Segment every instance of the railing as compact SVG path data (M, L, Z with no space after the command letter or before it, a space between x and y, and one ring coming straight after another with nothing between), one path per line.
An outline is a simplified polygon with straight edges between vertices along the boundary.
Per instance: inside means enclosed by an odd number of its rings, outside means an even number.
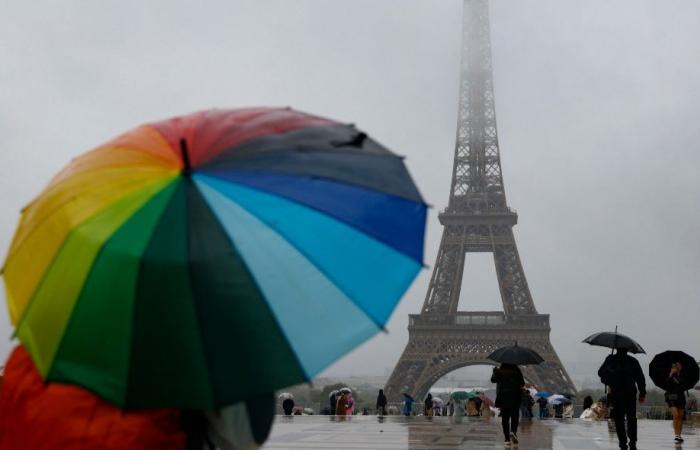
M671 420L671 414L670 409L664 405L639 405L637 408L637 417L641 419L662 420ZM402 415L403 402L391 402L386 406L390 415ZM423 414L423 407L422 400L416 399L413 405L412 415L419 415ZM582 411L581 405L575 405L574 412L574 419L578 419ZM698 420L698 412L694 412L689 415L688 420ZM536 407L533 412L536 419L538 412ZM558 420L551 417L549 417L544 420Z
M526 328L531 328L540 329L549 327L549 315L544 314L530 315L510 315L506 316L503 312L457 312L453 314L415 314L409 315L409 327L470 327L477 328L481 327Z
M482 313L478 313L458 314L454 316L454 325L501 325L505 323L506 319L504 313L490 313L486 312Z

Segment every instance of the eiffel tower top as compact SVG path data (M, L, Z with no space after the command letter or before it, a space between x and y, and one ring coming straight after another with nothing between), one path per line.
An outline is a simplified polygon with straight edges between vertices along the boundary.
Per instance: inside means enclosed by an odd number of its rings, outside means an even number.
M464 0L464 11L458 120L456 144L450 195L448 207L441 215L441 220L454 215L491 214L511 216L513 223L517 220L514 214L507 205L502 176L497 132L493 83L488 4L488 0Z

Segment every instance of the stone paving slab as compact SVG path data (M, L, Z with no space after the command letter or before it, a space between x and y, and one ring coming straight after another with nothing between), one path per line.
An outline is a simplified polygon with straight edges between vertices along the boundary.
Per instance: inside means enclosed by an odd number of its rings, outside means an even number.
M335 417L329 416L277 416L270 438L263 448L267 450L307 450L422 450L503 449L504 445L499 418L481 419L446 417L433 418L392 416L381 418L370 416ZM521 424L519 450L617 450L617 441L612 424L604 421L594 422L576 419L572 420L535 420ZM639 448L644 450L685 449L700 449L700 437L691 423L684 426L685 443L681 446L673 444L673 435L670 421L639 420Z

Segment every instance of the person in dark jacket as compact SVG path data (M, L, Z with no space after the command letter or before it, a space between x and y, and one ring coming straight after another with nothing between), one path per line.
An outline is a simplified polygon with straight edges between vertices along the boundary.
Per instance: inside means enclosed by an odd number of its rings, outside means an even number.
M521 404L520 406L521 418L526 419L531 419L533 416L533 411L534 401L529 391L523 388L522 393Z
M282 407L285 415L290 416L291 416L295 405L294 401L290 398L286 398L282 403Z
M402 411L405 416L410 416L412 415L412 411L414 400L409 394L405 393L403 394L404 398L403 411Z
M542 397L538 397L536 401L539 407L539 417L540 419L549 417L548 406L548 402L546 398Z
M598 372L602 383L609 387L609 399L613 409L613 415L620 449L636 450L637 434L636 404L638 391L639 402L643 403L646 396L646 386L644 374L637 360L628 354L626 349L618 349L615 354L608 355ZM625 418L628 422L625 430Z
M519 417L519 413L522 395L522 390L524 387L524 378L519 368L515 365L502 363L500 367L494 369L490 382L497 383L497 393L495 405L501 410L502 426L506 444L510 443L514 444L518 444L517 432Z
M386 407L387 403L387 399L383 391L383 389L380 389L377 397L376 404L377 413L380 415L387 415Z
M429 392L424 402L424 416L432 416L433 414L433 403L432 396Z
M330 404L330 415L334 415L336 414L336 410L338 393L334 390L331 394L329 398Z

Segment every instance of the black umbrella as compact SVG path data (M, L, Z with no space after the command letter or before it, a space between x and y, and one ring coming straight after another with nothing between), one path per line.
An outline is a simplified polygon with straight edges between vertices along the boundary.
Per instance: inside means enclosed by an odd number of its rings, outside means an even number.
M500 363L519 365L534 365L542 363L544 360L538 353L531 349L526 347L518 346L517 341L513 346L509 346L500 348L491 353L487 358Z
M615 349L625 349L632 353L646 353L644 349L638 343L628 336L616 332L601 332L593 334L582 341L591 345L600 346Z
M664 390L670 390L672 386L668 385L668 377L673 363L679 362L683 365L680 374L681 389L686 390L692 389L700 379L700 368L694 358L687 354L681 351L665 351L655 356L649 365L649 374L655 385Z
M414 401L413 397L407 393L403 393L403 396L413 401Z

